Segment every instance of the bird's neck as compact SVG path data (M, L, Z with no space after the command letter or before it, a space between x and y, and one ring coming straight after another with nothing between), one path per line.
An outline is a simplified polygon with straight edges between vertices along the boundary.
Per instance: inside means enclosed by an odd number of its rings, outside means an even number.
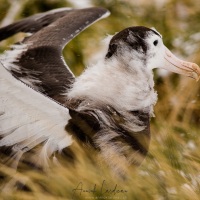
M134 111L149 112L150 115L153 114L153 106L157 100L157 95L153 89L154 85L152 72L145 70L144 66L141 66L141 63L137 62L133 63L133 62L127 63L121 62L116 59L111 60L105 60L101 61L95 65L88 68L85 71L80 77L78 77L68 95L69 99L88 99L96 104L106 105L111 106L117 110L122 111Z

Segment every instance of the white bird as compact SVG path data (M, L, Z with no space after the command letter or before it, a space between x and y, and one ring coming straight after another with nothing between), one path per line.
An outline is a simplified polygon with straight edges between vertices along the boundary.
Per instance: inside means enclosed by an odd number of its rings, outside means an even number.
M2 153L2 161L6 162L5 155L10 157L12 166L17 167L18 160L31 162L34 166L47 167L51 159L56 156L57 152L61 153L65 149L70 149L75 140L99 153L100 157L117 173L123 174L125 168L134 165L140 165L148 151L150 136L150 118L153 114L153 108L157 100L157 94L154 90L154 85L152 69L161 68L191 77L198 80L200 75L200 69L196 64L180 60L171 53L163 43L161 35L156 30L141 26L129 27L114 35L110 41L106 56L95 64L87 68L79 77L75 78L62 57L62 50L66 44L82 31L93 23L109 15L109 11L103 8L95 7L83 9L74 9L62 8L29 17L0 29L0 41L18 32L28 32L33 34L13 46L11 50L6 51L0 58L0 145Z

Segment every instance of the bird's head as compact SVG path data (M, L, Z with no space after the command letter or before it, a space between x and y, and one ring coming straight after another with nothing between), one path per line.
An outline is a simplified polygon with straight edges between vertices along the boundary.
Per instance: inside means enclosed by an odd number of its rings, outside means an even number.
M120 60L126 64L124 65L130 68L132 67L134 68L145 68L150 70L156 68L162 68L176 73L185 75L193 78L199 81L200 75L200 69L197 64L189 62L184 61L178 58L174 55L171 52L163 43L162 37L160 33L159 33L154 29L147 28L142 26L136 26L134 27L130 27L125 29L113 36L110 42L107 54L106 55L106 59L112 59L116 57Z

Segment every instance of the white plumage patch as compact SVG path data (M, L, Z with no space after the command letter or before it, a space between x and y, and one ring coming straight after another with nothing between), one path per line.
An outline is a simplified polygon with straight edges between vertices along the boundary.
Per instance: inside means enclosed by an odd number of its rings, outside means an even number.
M18 45L17 43L16 45L12 45L11 48L13 49L5 51L5 53L0 57L1 61L6 69L10 71L12 70L15 71L19 72L20 70L19 66L18 66L12 63L17 62L19 58L23 52L27 50L27 45L23 44Z
M147 70L142 70L142 64L136 59L131 59L127 57L123 59L126 60L126 63L118 58L114 58L110 60L104 60L99 62L95 65L88 68L86 70L81 76L77 78L71 90L68 94L68 98L88 98L93 100L107 105L111 105L118 110L132 111L135 110L143 110L149 112L153 112L153 107L157 100L157 95L153 88L154 84L152 71Z
M4 137L0 141L0 146L13 146L13 155L17 161L19 160L23 153L33 148L40 143L46 142L39 153L38 162L45 166L48 164L48 158L56 151L60 151L64 148L70 145L72 142L71 136L65 131L65 127L70 117L68 111L68 109L58 104L52 100L37 92L16 79L0 64L0 137Z

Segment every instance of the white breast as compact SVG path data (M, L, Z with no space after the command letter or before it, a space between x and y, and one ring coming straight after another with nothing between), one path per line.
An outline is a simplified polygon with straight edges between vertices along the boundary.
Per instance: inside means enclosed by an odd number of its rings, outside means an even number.
M157 95L153 88L154 85L152 72L149 72L149 74L145 74L140 70L137 71L137 64L134 68L136 72L132 71L124 70L124 65L116 60L112 60L112 62L103 61L94 66L89 67L81 76L77 78L71 90L68 94L68 98L82 98L86 97L95 101L110 105L119 110L141 110L148 107L152 110L153 105L157 102Z

